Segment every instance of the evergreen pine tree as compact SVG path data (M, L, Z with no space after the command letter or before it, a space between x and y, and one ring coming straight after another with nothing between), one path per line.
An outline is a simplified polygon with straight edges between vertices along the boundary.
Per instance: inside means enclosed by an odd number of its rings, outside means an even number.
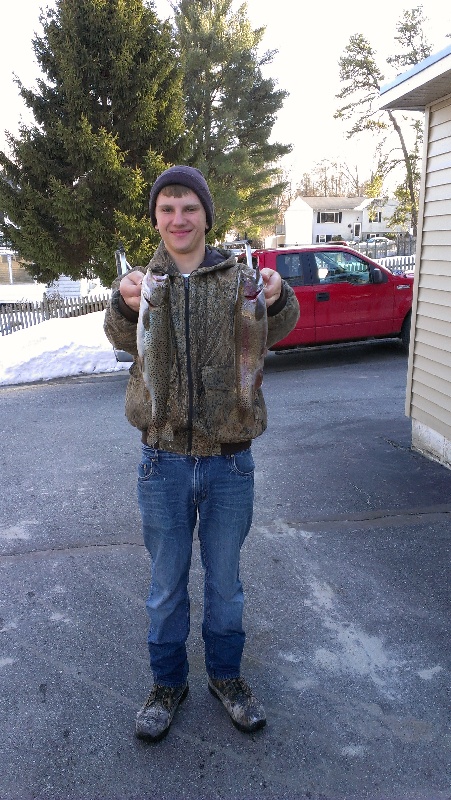
M187 162L201 169L208 181L215 201L217 216L212 236L221 239L228 230L235 229L239 235L257 236L261 227L276 219L277 211L275 201L284 187L277 161L291 151L291 146L269 141L277 114L287 93L276 88L274 80L263 76L261 67L272 62L274 51L258 56L258 48L264 33L264 28L253 30L247 17L245 3L234 13L231 0L179 0L173 6L183 69L188 148Z
M166 165L180 159L183 151L184 122L180 67L172 31L169 25L158 20L151 4L138 0L57 0L55 9L41 14L42 34L33 40L34 51L43 76L37 83L37 92L26 88L18 81L20 94L33 114L35 123L29 127L22 126L18 138L9 137L11 156L1 152L0 207L6 214L3 232L36 277L47 282L62 274L78 277L95 273L108 283L115 275L114 249L122 241L130 263L147 263L157 239L151 228L147 206L149 185Z

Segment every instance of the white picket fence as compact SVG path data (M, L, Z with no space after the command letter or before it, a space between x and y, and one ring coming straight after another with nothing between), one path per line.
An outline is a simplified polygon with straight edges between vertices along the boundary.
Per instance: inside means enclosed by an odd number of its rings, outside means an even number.
M66 298L57 295L50 297L46 297L39 303L23 302L11 304L0 304L0 336L7 335L21 329L30 327L52 318L63 318L84 315L105 309L109 301L109 295L84 297L78 297Z
M404 272L413 270L415 266L415 254L405 256L392 256L374 259L379 264L388 268L392 270L394 268L402 270Z

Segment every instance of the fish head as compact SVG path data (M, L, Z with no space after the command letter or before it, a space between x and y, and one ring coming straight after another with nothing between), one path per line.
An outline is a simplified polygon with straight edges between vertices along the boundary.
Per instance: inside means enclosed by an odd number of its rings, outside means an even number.
M260 284L256 277L249 275L245 275L243 282L243 293L245 298L252 299L256 298L263 287L263 282Z
M243 279L243 299L247 312L253 312L253 314L257 320L261 319L266 312L266 303L264 291L264 284L262 276L257 267L254 275L245 275Z
M169 277L166 275L161 275L155 274L149 269L144 276L141 287L141 301L145 300L150 307L157 307L161 305L165 302L169 288Z

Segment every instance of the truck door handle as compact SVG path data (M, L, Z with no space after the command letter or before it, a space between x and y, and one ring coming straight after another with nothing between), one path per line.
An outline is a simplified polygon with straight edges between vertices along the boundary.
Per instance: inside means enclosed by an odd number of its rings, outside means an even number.
M327 301L330 299L330 294L327 292L319 292L321 293L317 293L316 298L318 302L322 302Z

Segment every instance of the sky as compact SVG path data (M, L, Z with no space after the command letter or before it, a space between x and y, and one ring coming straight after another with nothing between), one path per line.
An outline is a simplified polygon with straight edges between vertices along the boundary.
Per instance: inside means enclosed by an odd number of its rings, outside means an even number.
M339 104L336 95L340 89L338 61L352 34L361 33L371 43L387 83L394 77L384 59L395 50L396 25L405 9L413 6L406 0L382 0L368 5L359 0L323 0L319 5L292 0L247 0L248 17L253 28L265 27L266 31L262 43L262 51L279 50L265 72L276 80L278 87L289 92L273 130L273 139L293 146L292 153L283 160L283 167L294 185L322 159L344 161L354 173L357 168L361 181L370 175L376 143L370 135L348 141L344 124L332 118ZM17 74L26 86L32 86L38 73L32 50L33 33L39 30L39 9L53 4L34 0L16 0L5 5L2 15L2 43L0 49L1 98L0 149L5 148L4 129L16 133L24 107L12 78L12 73ZM429 0L422 5L428 21L425 27L425 34L435 53L449 45L451 41L445 34L451 31L451 4L440 0ZM171 16L170 0L155 0L155 10L162 20ZM235 0L232 8L239 8L239 1Z
M130 362L117 362L114 351L103 330L105 310L82 316L64 319L51 319L38 324L1 337L0 385L13 385L86 374L113 372L130 368Z

